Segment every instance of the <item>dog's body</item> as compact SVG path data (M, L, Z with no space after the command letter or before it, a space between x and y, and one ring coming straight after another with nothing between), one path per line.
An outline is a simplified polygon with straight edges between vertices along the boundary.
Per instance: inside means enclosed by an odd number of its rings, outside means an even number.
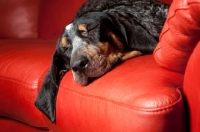
M89 0L78 11L74 19L64 30L62 35L57 44L56 50L53 57L51 68L47 74L41 89L37 98L35 104L41 111L45 113L52 122L55 122L55 102L60 80L68 70L72 69L74 78L75 81L82 85L87 85L89 80L89 79L99 77L109 71L118 64L128 59L144 54L152 53L157 43L159 35L167 15L168 7L167 5L151 0Z

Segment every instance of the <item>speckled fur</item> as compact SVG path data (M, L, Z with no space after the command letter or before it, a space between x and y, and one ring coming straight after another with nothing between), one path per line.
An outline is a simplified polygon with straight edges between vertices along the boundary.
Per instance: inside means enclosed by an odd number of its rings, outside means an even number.
M81 85L87 85L89 79L93 77L100 77L110 70L117 64L118 60L125 60L121 57L120 59L120 54L133 53L129 51L138 51L144 54L152 53L156 45L168 11L168 6L162 3L157 2L153 0L89 0L80 8L71 24L68 25L64 30L62 35L57 43L55 52L53 56L51 67L46 76L36 100L35 104L39 110L41 110L52 122L56 122L56 114L55 110L56 104L56 98L60 81L66 72L72 69L75 77ZM73 69L73 63L80 57L86 59L88 61L82 65L80 71ZM84 29L86 24L90 25L89 29ZM103 49L106 51L99 52ZM112 53L109 49L113 49Z

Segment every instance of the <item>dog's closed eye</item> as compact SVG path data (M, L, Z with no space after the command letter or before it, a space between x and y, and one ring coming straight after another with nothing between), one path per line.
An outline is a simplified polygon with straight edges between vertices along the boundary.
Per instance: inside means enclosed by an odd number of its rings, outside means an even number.
M79 25L78 26L78 30L81 34L83 36L88 36L88 34L87 25L85 24L81 24Z
M71 46L69 40L68 41L67 37L62 37L60 43L63 48L70 48Z
M90 32L98 27L98 23L97 25L93 25L87 24L89 25L83 24L79 24L77 30L78 28L78 30L82 36L88 37L88 36L93 34ZM90 35L90 33L91 33L91 34Z

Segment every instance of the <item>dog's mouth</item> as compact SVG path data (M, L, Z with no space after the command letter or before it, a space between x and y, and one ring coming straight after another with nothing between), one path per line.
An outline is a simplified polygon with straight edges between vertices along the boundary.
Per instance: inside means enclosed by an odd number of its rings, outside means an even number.
M76 59L71 61L71 66L73 74L74 80L78 83L82 85L87 85L90 81L103 75L108 72L108 71L112 69L112 67L113 67L109 61L105 56L101 55L96 55L94 56L81 56L77 58Z

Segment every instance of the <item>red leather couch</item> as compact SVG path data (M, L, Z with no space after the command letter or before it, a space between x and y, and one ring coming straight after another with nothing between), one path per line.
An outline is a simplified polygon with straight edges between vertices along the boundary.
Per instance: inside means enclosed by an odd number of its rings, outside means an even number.
M195 132L200 132L200 82L199 78L200 74L200 16L200 0L173 0L172 5L170 0L162 0L166 3L171 4L168 17L166 21L160 36L160 40L153 54L139 57L129 60L117 67L113 70L85 87L76 84L73 80L71 70L66 74L62 80L59 89L56 105L56 124L53 124L33 105L42 82L46 73L49 68L55 47L56 41L61 34L62 30L72 19L75 12L85 0L77 0L73 1L61 0L0 0L0 132L43 132L47 131L60 132L91 132L169 132L184 132L188 131Z

